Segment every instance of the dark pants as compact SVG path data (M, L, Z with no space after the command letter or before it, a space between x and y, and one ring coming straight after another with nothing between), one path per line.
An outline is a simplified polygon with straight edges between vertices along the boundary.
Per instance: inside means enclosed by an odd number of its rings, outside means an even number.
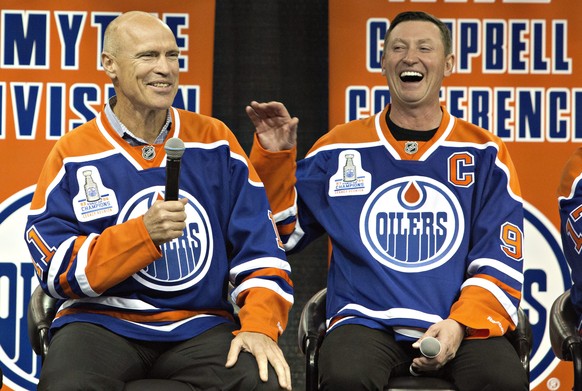
M332 331L324 340L320 351L318 365L321 390L345 391L372 390L383 390L391 376L410 375L409 370L412 359L419 355L418 350L411 347L411 342L396 342L391 334L357 325L343 325ZM436 375L452 381L460 391L524 391L529 389L528 377L511 343L504 336L480 340L464 340L461 345L454 359L447 363Z
M59 391L78 390L88 391L95 390L111 391L120 390L140 391L155 390L173 391L200 390L224 391L229 390L279 390L278 380L274 369L269 366L269 382L263 383L260 379L255 358L249 353L241 352L234 368L225 368L226 359L235 326L230 324L222 324L211 329L197 337L178 343L164 343L130 340L119 336L99 326L85 323L72 323L59 330L52 339L48 354L42 367L38 390L55 390Z

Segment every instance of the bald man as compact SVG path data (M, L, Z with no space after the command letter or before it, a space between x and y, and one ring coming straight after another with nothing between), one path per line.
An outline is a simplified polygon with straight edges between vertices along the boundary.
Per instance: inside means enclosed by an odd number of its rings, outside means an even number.
M40 175L27 223L27 240L41 287L47 294L60 300L58 311L51 328L52 341L41 372L38 390L268 390L291 389L290 369L276 341L286 326L293 299L290 269L272 220L268 202L260 179L231 131L219 120L171 107L178 89L179 69L179 49L171 29L159 19L145 12L128 12L114 19L105 32L102 66L117 92L96 117L58 140ZM172 137L184 141L178 200L165 201L166 161L165 142ZM229 290L237 311L228 299Z

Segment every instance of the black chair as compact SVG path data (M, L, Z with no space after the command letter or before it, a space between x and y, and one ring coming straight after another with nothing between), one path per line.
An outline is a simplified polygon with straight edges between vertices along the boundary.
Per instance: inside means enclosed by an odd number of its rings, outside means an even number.
M49 329L56 314L56 306L57 300L45 294L41 287L37 286L32 295L28 306L27 317L27 328L29 340L34 352L41 357L41 361L43 361L48 351L49 343Z
M573 362L574 380L573 391L582 391L582 338L577 330L578 317L577 316L570 298L570 290L567 290L556 299L551 308L549 321L551 346L554 353L560 360Z
M326 300L326 287L318 292L307 302L302 311L298 332L298 343L301 350L305 355L306 391L317 391L319 387L317 362L318 358L318 351L324 337L326 329L326 318L325 314ZM529 374L531 352L533 344L533 336L530 323L523 310L519 307L518 318L518 327L513 331L506 333L506 337L510 340L520 358L525 371ZM458 391L452 383L440 378L404 376L391 378L387 391L431 390L448 391Z
M28 337L34 352L41 357L41 361L43 361L48 351L50 339L49 336L49 329L56 314L56 309L57 299L50 297L44 292L40 286L37 286L31 296L27 312L27 327ZM229 301L233 304L235 316L238 315L239 308L232 301L229 294ZM233 288L229 284L229 289Z

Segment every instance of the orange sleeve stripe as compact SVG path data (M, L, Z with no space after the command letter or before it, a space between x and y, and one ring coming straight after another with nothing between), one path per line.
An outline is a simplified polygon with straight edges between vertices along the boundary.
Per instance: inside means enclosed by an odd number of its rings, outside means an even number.
M287 326L289 312L292 304L271 290L266 288L257 287L245 291L239 295L239 302L245 304L242 305L238 315L241 323L241 329L234 333L245 332L258 332L267 335L276 342L279 337Z
M471 329L470 338L485 338L502 335L509 330L515 329L513 322L506 310L490 292L480 287L474 286L469 286L464 288L458 301L453 304L449 318L453 319Z
M513 297L518 300L521 300L521 295L522 297L521 291L515 289L507 285L495 278L489 275L483 274L478 274L472 277L477 278L481 278L489 281L500 287L502 290L506 292Z
M241 322L241 329L234 334L245 331L259 332L268 336L276 342L288 323L288 315L291 308L292 304L280 295L267 288L259 287L252 287L241 292L237 298L237 303L241 308L238 314ZM294 286L288 274L284 270L273 268L268 268L255 271L245 278L245 281L254 278L265 276L277 276L283 278L290 286Z
M280 277L286 281L290 286L293 286L293 283L288 273L282 269L274 268L263 268L253 272L244 279L243 282L250 279L264 276L269 277Z
M289 235L293 233L295 229L295 226L296 224L294 220L292 223L286 224L285 225L281 224L277 224L277 229L280 235Z
M73 292L69 283L67 277L72 267L73 262L76 257L79 250L86 240L88 238L85 236L78 238L75 240L71 256L68 263L66 270L60 274L59 279L59 284L61 288L67 297L75 298L79 298L79 296Z

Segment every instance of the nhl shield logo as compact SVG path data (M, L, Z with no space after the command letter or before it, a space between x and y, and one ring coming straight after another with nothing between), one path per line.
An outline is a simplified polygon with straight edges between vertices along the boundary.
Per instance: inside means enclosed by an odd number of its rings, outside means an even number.
M404 149L406 153L412 155L418 152L418 143L414 141L409 141L405 143L405 145Z
M145 145L142 149L142 156L144 159L149 161L154 159L156 154L155 153L155 149L153 146L149 145Z

